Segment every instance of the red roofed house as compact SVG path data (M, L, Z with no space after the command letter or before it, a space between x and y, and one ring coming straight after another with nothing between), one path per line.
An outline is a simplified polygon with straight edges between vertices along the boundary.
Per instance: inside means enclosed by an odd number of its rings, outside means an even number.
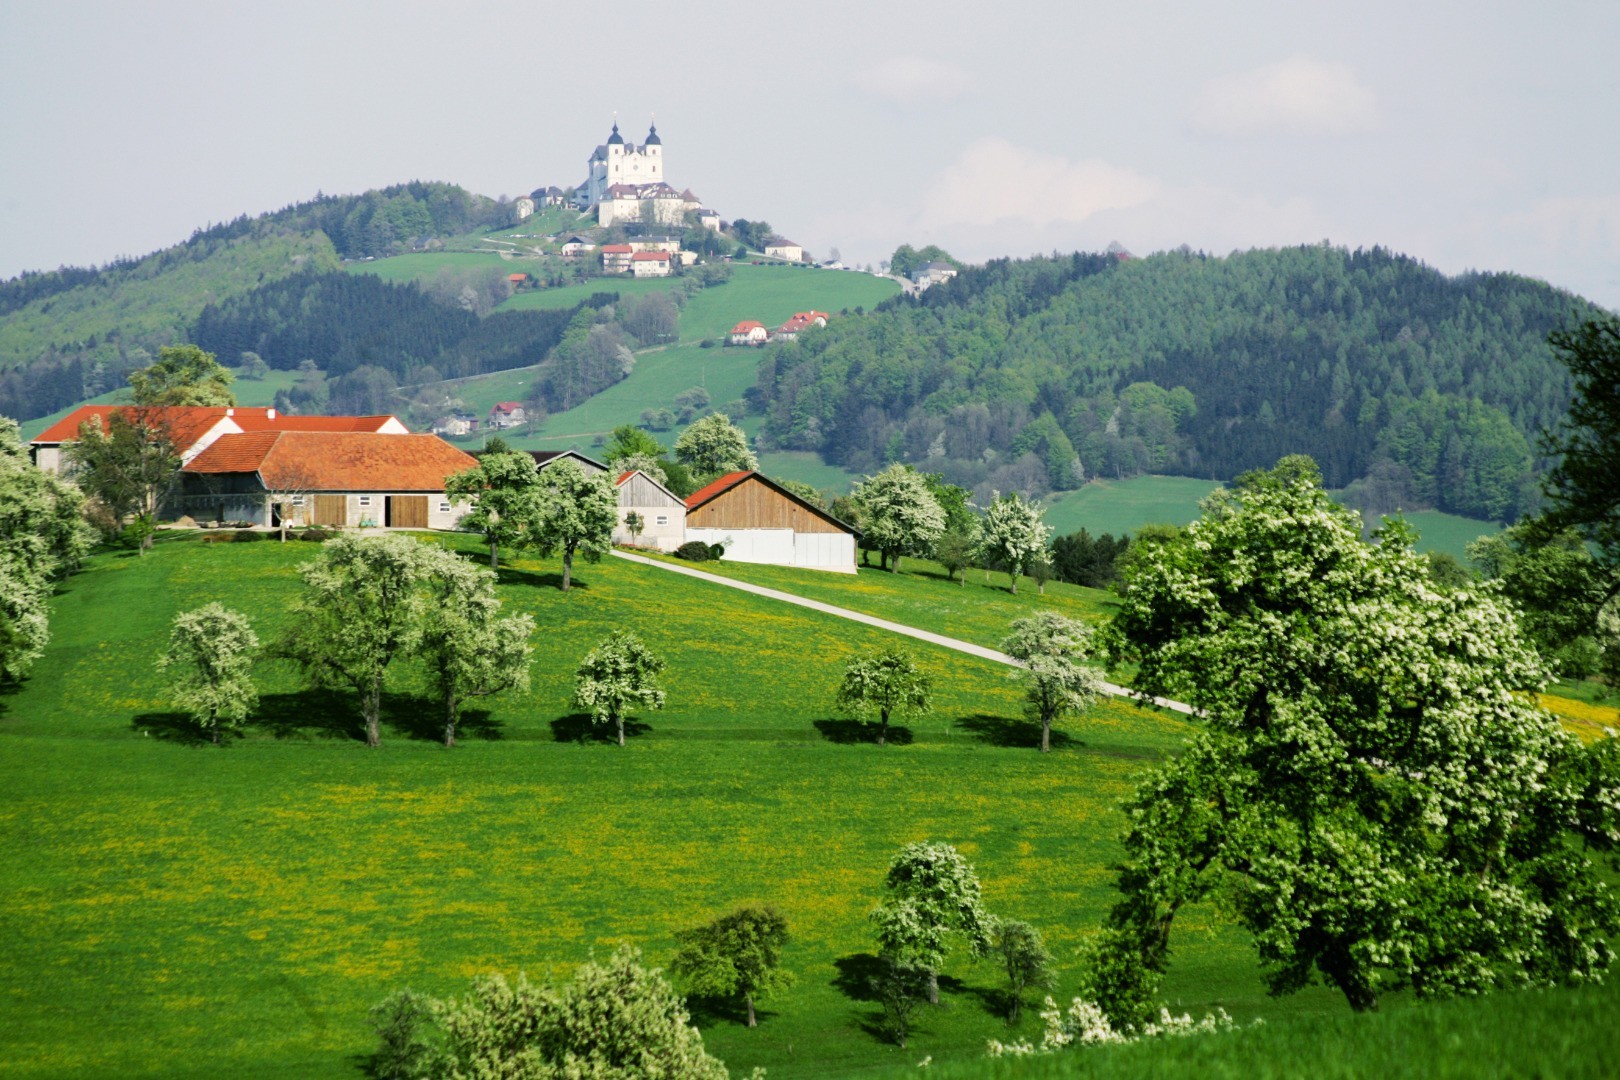
M754 471L746 471L724 475L686 499L686 539L725 546L725 558L732 561L792 566L850 573L856 573L856 530Z
M672 551L685 542L687 509L684 501L665 486L639 470L619 474L615 481L619 505L619 522L613 533L613 543L653 547L663 551ZM630 512L640 514L643 524L639 537L633 536L624 521Z
M609 244L601 246L600 251L604 273L617 273L628 272L631 268L631 259L635 253L633 248L628 244Z
M664 251L638 251L631 256L631 266L635 278L651 277L666 277L671 275L671 254Z
M223 435L255 431L283 430L358 431L405 435L409 429L394 416L348 417L292 416L279 414L275 408L233 407L174 407L138 409L128 405L90 405L79 407L29 442L37 467L52 474L61 470L61 448L64 443L77 441L81 425L96 420L105 425L111 414L137 412L165 424L184 465Z
M497 402L491 409L489 415L489 425L496 429L505 429L523 424L526 420L526 411L522 403L513 401Z
M449 476L477 465L476 459L432 435L347 431L267 430L221 435L182 467L182 501L185 511L197 519L248 520L267 527L279 525L283 507L296 507L293 522L343 527L452 529L468 508L465 503L452 503L443 492Z
M729 340L731 345L764 345L768 339L769 333L761 322L752 320L737 323L730 332Z
M795 340L799 332L814 326L826 326L829 316L825 313L814 311L797 312L786 322L769 335L771 341L786 340Z

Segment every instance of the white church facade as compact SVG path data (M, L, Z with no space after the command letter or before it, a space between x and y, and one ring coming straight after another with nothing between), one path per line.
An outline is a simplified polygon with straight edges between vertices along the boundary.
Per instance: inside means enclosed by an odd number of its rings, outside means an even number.
M576 188L575 201L580 210L596 210L599 225L605 227L618 223L644 221L674 226L681 224L687 212L700 209L701 203L690 191L677 192L665 180L662 142L653 123L644 142L639 146L625 141L615 122L608 140L595 148L588 160L588 171L586 181Z

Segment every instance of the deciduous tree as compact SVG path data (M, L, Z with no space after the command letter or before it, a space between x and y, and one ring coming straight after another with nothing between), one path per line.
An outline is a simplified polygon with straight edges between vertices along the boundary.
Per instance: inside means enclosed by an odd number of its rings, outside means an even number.
M575 461L564 459L552 464L541 473L536 521L527 541L546 558L560 551L562 558L562 591L569 591L574 556L580 553L593 563L611 550L611 535L618 522L617 493L605 475L587 476Z
M748 446L746 434L733 425L726 414L716 412L697 420L686 429L676 441L674 448L677 459L690 469L694 477L705 482L725 473L758 469L758 460Z
M703 926L677 933L680 947L670 967L687 981L690 994L715 997L741 997L746 1009L746 1027L757 1026L755 1002L793 984L792 974L780 970L781 953L788 940L787 920L773 908L744 906Z
M929 1003L938 1004L938 972L945 960L952 935L965 937L974 956L984 956L990 944L991 918L982 906L980 885L974 869L950 843L917 842L908 845L892 860L885 881L888 896L871 914L883 956L900 971L915 970L925 975Z
M194 345L186 344L160 348L159 359L146 368L131 372L128 378L137 404L144 406L235 406L236 400L229 388L235 377L229 370L218 363L214 355Z
M861 526L866 543L880 552L880 564L897 573L902 555L927 552L945 530L945 512L930 491L925 477L907 465L895 464L857 483L851 493L861 508Z
M857 656L848 661L836 697L837 708L865 721L876 715L880 723L877 738L877 745L885 745L891 719L901 719L925 715L930 709L930 679L916 664L909 652L891 646L875 656Z
M1620 814L1616 743L1605 739L1586 750L1533 703L1545 673L1511 611L1487 589L1436 590L1406 528L1395 523L1364 543L1359 518L1330 501L1309 458L1290 458L1207 499L1203 517L1131 569L1110 634L1114 657L1138 663L1137 690L1187 701L1204 717L1204 727L1177 758L1159 767L1130 800L1120 891L1091 987L1116 1023L1140 1023L1152 983L1166 968L1175 918L1184 907L1219 893L1250 934L1272 993L1292 992L1319 978L1340 990L1357 1011L1375 1008L1382 993L1406 986L1425 997L1598 978L1611 961L1610 936L1620 929L1614 904L1586 852L1612 851Z
M588 712L595 723L612 723L615 727L619 746L625 745L624 721L629 712L637 706L653 710L663 707L666 695L657 678L665 668L665 662L649 650L637 635L617 629L604 638L583 659L576 673L576 689L572 703Z
M1043 610L1013 621L1010 634L1001 644L1001 650L1020 662L1022 667L1013 675L1024 684L1027 711L1041 726L1041 753L1049 752L1051 726L1062 716L1089 708L1101 690L1103 679L1097 670L1083 663L1091 654L1091 631L1083 624L1050 610Z
M146 525L140 548L143 553L151 547L151 528L163 499L173 485L181 464L163 409L138 407L109 413L104 427L99 416L80 426L77 440L65 446L64 455L79 487L105 505L118 523L132 516Z
M214 744L219 744L222 731L236 731L255 706L259 696L251 675L260 643L246 616L216 602L177 615L172 626L168 650L158 659L159 669L168 672L173 699L192 716Z
M1051 956L1039 931L1030 924L1018 920L996 919L991 934L990 951L999 961L1008 975L1008 1023L1016 1023L1020 1016L1025 991L1031 987L1049 989L1057 985Z
M425 583L427 595L420 648L434 692L441 705L445 722L443 739L445 747L453 747L462 709L468 701L512 690L528 689L533 617L526 613L501 618L501 602L495 595L496 576L491 570L453 558L439 561Z
M518 545L537 525L540 508L540 479L533 457L526 453L505 450L482 454L476 466L447 478L445 495L452 500L470 499L473 507L460 519L459 527L481 533L489 549L489 563L491 570L499 567L500 547Z
M1050 530L1041 520L1042 511L1039 505L1024 501L1016 492L993 499L981 523L980 549L988 561L1009 572L1011 593L1016 594L1018 580L1032 559L1045 551Z

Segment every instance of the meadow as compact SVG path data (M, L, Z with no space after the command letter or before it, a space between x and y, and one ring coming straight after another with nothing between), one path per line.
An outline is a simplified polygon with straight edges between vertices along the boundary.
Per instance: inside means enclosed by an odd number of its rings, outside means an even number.
M501 570L504 601L537 619L533 690L468 717L461 745L449 752L433 741L436 718L408 668L395 673L380 750L366 751L345 694L308 691L274 661L260 665L261 708L243 738L222 749L199 745L169 705L153 665L174 612L215 600L247 612L266 641L285 631L298 565L319 550L309 543L208 544L175 532L147 555L99 554L55 598L52 645L30 679L0 701L0 842L8 853L0 925L7 1022L0 1030L0 1075L38 1077L229 1075L358 1077L371 1044L367 1007L398 986L449 995L484 971L565 977L574 964L632 941L656 964L668 962L676 932L745 901L775 904L794 934L785 959L797 985L765 1003L760 1028L747 1030L724 1004L697 1003L707 1045L739 1075L760 1064L774 1077L881 1076L928 1058L951 1075L986 1075L985 1041L1040 1033L1034 1009L1012 1030L994 1012L1001 981L993 965L952 960L941 1009L924 1012L905 1051L883 1040L867 978L876 962L867 918L889 857L912 839L949 840L977 865L989 908L1039 925L1059 960L1061 998L1073 991L1075 952L1111 903L1119 802L1143 770L1177 749L1190 730L1185 721L1109 699L1059 729L1053 754L1041 756L1007 668L908 640L935 683L935 711L878 746L830 707L843 660L893 641L881 631L615 559L577 567L574 592L558 592L556 563L520 558ZM1260 1062L1299 1061L1303 1041L1324 1029L1357 1046L1366 1023L1325 990L1268 999L1240 936L1212 908L1183 915L1169 999L1197 1014L1218 1006L1267 1027L1219 1038ZM1042 603L1091 619L1106 613L1107 595L1086 590L947 584L929 564L907 562L907 573L845 576L721 564L719 570L991 644L1003 620ZM569 705L573 666L602 633L633 628L670 662L668 709L636 718L625 749L601 739ZM1157 1050L1126 1048L1095 1057L1120 1076L1150 1074ZM996 1075L1071 1075L1049 1062L1019 1064ZM481 554L473 537L433 536L471 558ZM1200 1048L1166 1045L1167 1061L1199 1062ZM1608 990L1585 995L1612 1015ZM1447 1038L1483 1038L1459 1026Z

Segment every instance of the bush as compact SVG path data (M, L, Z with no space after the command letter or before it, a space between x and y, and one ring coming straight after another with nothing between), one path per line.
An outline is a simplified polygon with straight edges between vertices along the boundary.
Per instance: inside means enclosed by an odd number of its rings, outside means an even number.
M713 557L710 546L698 541L688 541L675 550L674 554L678 557L690 561L699 562L710 561Z
M254 542L266 540L266 534L259 532L248 530L245 531L238 527L238 531L234 535L228 534L233 542Z
M326 530L319 528L309 528L301 532L298 537L301 541L316 542L323 542L328 539L330 534Z
M720 543L710 544L708 549L710 559L717 561L723 559L725 552L725 546Z

